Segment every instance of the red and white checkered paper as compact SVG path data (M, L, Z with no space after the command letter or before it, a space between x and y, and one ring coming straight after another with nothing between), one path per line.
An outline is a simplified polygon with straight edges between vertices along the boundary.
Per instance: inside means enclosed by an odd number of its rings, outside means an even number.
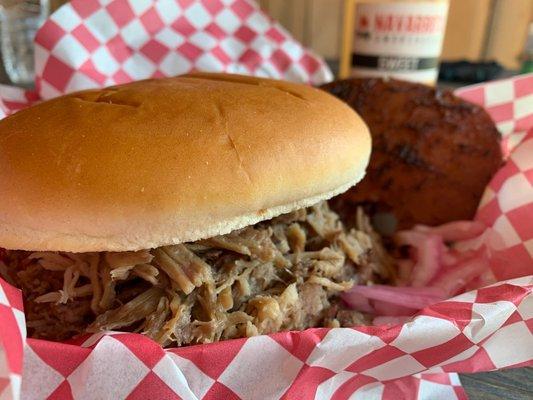
M263 13L252 0L74 0L55 12L38 32L35 41L35 62L37 95L11 90L0 105L4 115L16 111L24 104L40 98L47 99L72 91L124 83L141 79L174 76L196 70L235 73L268 77L318 85L332 79L332 74L322 59L303 47L282 27Z
M424 309L410 322L399 326L327 329L322 328L235 340L212 344L164 350L149 339L136 334L114 333L90 336L63 344L26 338L22 300L19 292L0 279L0 400L37 399L279 399L466 399L456 373L533 365L533 74L525 76L462 89L457 94L486 108L505 137L504 149L509 158L487 189L477 216L502 235L505 245L498 249L494 271L499 279L509 279L488 287L467 293ZM31 93L0 85L0 110L7 115L43 98L49 98L69 91L118 83L144 78L176 75L193 69L244 73L318 84L332 78L323 62L291 38L286 31L259 11L255 4L246 0L75 0L56 12L36 36L37 90Z

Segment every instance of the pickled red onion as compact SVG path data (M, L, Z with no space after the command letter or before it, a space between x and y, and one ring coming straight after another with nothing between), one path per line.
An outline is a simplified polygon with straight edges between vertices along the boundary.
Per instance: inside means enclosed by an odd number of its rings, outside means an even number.
M409 282L411 274L415 264L412 260L406 259L402 260L397 260L398 274L398 283L397 281L398 286L407 286Z
M431 286L441 288L449 297L457 294L469 283L480 276L488 270L488 259L485 254L480 254L472 258L462 261L457 264L452 268L442 273L435 280L431 282Z
M424 287L435 277L440 268L440 256L443 245L442 239L436 235L412 231L400 231L395 237L396 242L401 245L408 245L412 247L416 250L416 259L409 278L409 282L410 286L419 287Z
M351 293L349 291L342 294L341 297L346 304L351 308L359 311L371 314L376 313L373 307L370 303L368 298L360 294L356 293Z
M451 242L465 240L474 238L480 235L485 231L486 227L482 222L476 221L453 221L436 227L432 227L421 225L416 225L413 229L417 232L436 235L441 237L446 242Z
M348 291L342 294L343 300L350 304L354 304L354 297L358 302L362 296L367 299L389 303L393 306L400 306L404 308L408 308L418 310L436 302L446 299L444 291L439 288L431 288L399 287L384 285L373 285L369 286L363 285L355 285Z
M437 227L416 226L411 230L400 231L395 236L395 242L402 246L409 246L409 258L397 260L398 272L397 286L379 285L363 286L359 285L342 294L342 298L354 309L374 315L374 325L381 324L401 323L423 308L457 294L467 289L471 289L491 283L493 276L490 266L490 257L499 237L479 222L456 221Z
M374 307L375 312L374 313L375 315L384 316L397 316L414 315L418 310L417 308L413 308L407 307L392 303L384 301L377 300L373 300L372 303Z
M411 286L416 287L425 287L437 274L441 266L440 259L442 244L442 240L440 237L430 234L420 241L416 247L417 251L417 260L411 274Z

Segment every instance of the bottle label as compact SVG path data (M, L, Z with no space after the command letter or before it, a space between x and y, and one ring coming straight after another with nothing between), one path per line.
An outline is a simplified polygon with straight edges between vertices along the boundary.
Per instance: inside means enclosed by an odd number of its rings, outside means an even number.
M448 8L448 2L396 2L394 3L357 3L355 15L355 35L353 44L352 63L352 75L359 76L395 77L395 78L428 83L435 83L438 71L438 61L442 48Z

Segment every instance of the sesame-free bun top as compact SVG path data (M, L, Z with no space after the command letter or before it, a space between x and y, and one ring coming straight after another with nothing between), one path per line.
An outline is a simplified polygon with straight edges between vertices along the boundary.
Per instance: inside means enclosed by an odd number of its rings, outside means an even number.
M305 85L236 75L197 73L174 78L141 81L110 88L77 92L32 106L0 121L0 247L11 249L84 252L134 250L191 241L226 233L329 198L348 189L362 178L369 158L371 145L368 130L357 114L341 101L322 91Z

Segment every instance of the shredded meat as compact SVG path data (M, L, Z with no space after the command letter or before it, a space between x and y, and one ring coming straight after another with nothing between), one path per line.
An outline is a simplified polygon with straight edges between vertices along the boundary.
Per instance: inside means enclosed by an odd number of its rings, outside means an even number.
M312 207L281 216L228 234L192 243L181 244L134 252L81 253L1 251L0 274L23 289L29 334L34 337L55 340L63 340L82 333L106 330L119 330L143 333L165 346L215 342L221 340L319 326L342 326L366 323L364 316L356 312L342 309L338 294L356 284L372 281L377 282L392 279L392 262L363 213L359 213L356 229L347 232L336 214L331 211L325 201Z

